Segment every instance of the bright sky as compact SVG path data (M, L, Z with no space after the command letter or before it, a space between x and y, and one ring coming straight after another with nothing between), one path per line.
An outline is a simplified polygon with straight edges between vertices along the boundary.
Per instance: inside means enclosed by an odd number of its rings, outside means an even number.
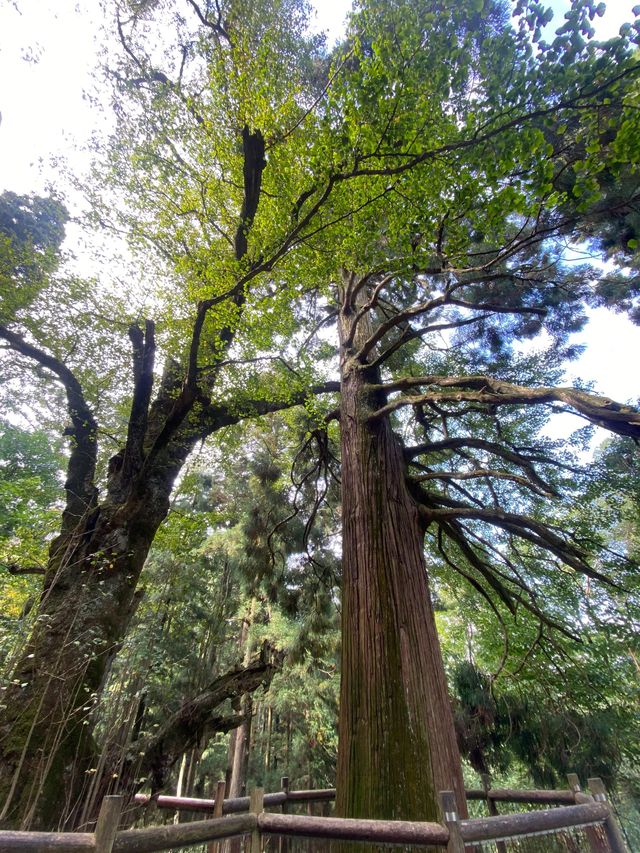
M83 155L74 150L75 143L81 144L104 119L82 95L90 83L90 72L96 61L96 24L88 7L95 10L98 4L65 0L0 0L0 152L0 190L9 189L20 193L43 192L47 184L56 182L56 169L50 158L63 153L80 169L85 161ZM602 310L594 313L587 332L577 338L589 345L586 354L571 366L568 375L594 380L598 391L620 401L640 398L640 373L637 369L639 330L622 317ZM330 42L339 36L349 4L346 0L316 0L318 29L327 30ZM595 21L599 38L607 38L616 35L622 22L634 20L631 10L635 0L609 0L605 16ZM552 0L551 4L558 12L551 26L557 27L567 6L566 0Z

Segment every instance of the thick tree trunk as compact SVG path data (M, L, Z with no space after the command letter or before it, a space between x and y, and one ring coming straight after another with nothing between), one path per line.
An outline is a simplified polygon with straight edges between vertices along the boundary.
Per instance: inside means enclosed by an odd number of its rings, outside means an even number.
M165 465L162 476L148 478L146 491L118 502L108 499L101 505L89 506L75 528L64 533L53 544L35 626L4 695L0 729L0 826L23 828L70 828L81 805L77 800L87 782L95 757L92 710L140 599L135 587L155 534L168 509L173 477L169 466Z
M383 404L368 388L379 381L375 372L353 358L367 331L366 317L361 318L355 336L349 334L356 309L346 308L341 315L341 396L343 544L342 641L342 671L336 813L346 817L421 820L439 820L438 790L455 790L461 812L465 814L463 780L443 664L430 597L423 552L424 534L417 508L406 487L402 452L386 418L369 423L368 416Z

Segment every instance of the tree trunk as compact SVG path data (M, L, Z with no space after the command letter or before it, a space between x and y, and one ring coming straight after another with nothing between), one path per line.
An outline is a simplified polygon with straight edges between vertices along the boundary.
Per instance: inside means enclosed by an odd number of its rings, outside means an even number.
M227 787L227 797L238 797L243 795L243 788L246 784L248 761L248 753L251 730L253 703L251 693L244 693L241 698L239 710L243 718L242 724L232 731L233 746L230 745L230 769ZM252 599L248 610L243 619L240 636L238 640L239 649L243 651L243 662L246 667L251 660L252 646L249 636L250 629L253 622L257 600Z
M434 821L439 819L438 792L446 788L455 791L461 813L465 814L464 787L444 669L431 602L423 551L424 533L415 503L407 490L402 451L387 419L368 422L368 416L385 402L371 392L369 385L380 381L377 372L353 357L368 334L367 316L361 316L354 335L350 333L357 306L344 305L341 314L341 411L343 546L342 629L342 660L336 814L346 817Z
M135 588L156 531L166 515L176 468L165 458L161 472L148 478L144 493L130 493L118 501L109 496L102 505L90 504L74 528L66 531L53 543L35 627L4 695L0 727L0 827L32 829L72 828L83 803L78 802L97 759L92 733L95 704L141 597Z

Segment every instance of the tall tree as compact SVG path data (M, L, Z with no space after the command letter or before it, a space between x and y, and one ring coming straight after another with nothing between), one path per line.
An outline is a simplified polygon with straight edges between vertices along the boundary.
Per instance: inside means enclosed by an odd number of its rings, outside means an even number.
M563 461L525 428L545 417L535 411L552 404L573 409L592 422L638 436L638 414L575 389L558 388L557 359L570 332L579 328L595 271L564 266L562 244L599 197L596 177L606 156L623 163L622 138L605 140L598 124L609 106L624 109L624 66L636 75L635 62L584 41L594 10L577 3L554 43L542 43L539 31L547 13L531 6L515 35L492 4L479 4L477 18L435 13L428 5L409 4L369 5L351 22L354 50L348 85L335 87L336 111L346 124L345 156L372 178L385 204L351 216L341 258L347 270L337 291L340 337L343 516L343 651L337 810L347 816L437 818L437 789L454 789L463 812L462 784L422 552L425 532L433 552L429 562L445 561L486 598L500 620L525 607L553 626L553 615L543 613L536 587L554 564L602 580L580 536L562 532L545 511L545 500L558 493L551 470ZM514 346L545 329L553 341L549 353L519 358ZM352 86L360 92L356 103L348 96ZM455 73L447 61L454 50ZM568 173L572 189L561 186Z
M292 145L286 145L286 130L303 112L294 95L307 74L303 60L312 61L314 46L303 37L303 6L287 2L261 7L232 5L226 17L194 8L199 36L176 68L176 83L156 70L144 49L144 10L126 22L118 16L117 29L123 47L122 88L156 101L154 109L141 115L142 132L151 134L146 155L155 178L168 149L175 156L173 178L185 168L174 133L184 134L182 147L187 148L186 126L205 132L209 146L209 192L201 198L207 213L174 235L188 250L172 255L187 286L176 294L171 309L176 314L181 299L196 307L192 323L173 325L183 334L177 344L168 335L166 368L154 394L155 324L151 321L129 323L133 361L133 387L126 429L115 432L121 447L104 465L97 406L104 393L99 381L87 391L78 378L88 365L76 362L80 353L47 325L53 319L42 288L30 295L30 322L23 319L22 305L10 305L0 335L20 358L30 361L63 386L67 401L70 447L64 512L59 536L51 543L43 590L31 636L7 686L0 728L2 822L23 827L63 824L85 770L93 764L92 732L82 712L87 695L98 694L141 597L135 586L157 529L167 514L173 484L192 448L207 435L246 416L292 405L289 388L279 401L247 400L237 408L210 399L246 303L249 282L273 267L313 215L293 223L294 201L287 203L268 254L248 243L260 203L273 197L262 190L267 143L272 171L287 170ZM192 88L199 92L197 100L184 90L182 76L188 58ZM26 232L35 246L38 217L26 215ZM20 267L14 268L12 282L21 293ZM182 131L177 123L178 113L188 121ZM145 182L143 171L127 174ZM207 264L221 263L218 275ZM160 104L159 124L152 118ZM185 30L178 15L178 32ZM292 155L300 156L300 143Z

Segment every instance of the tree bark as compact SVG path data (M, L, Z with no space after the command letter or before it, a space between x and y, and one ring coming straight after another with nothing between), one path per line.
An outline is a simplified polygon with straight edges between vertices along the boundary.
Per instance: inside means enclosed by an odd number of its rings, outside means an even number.
M380 384L377 372L353 357L368 334L366 313L362 311L354 335L352 323L359 307L344 300L340 318L341 374L342 507L343 517L342 660L336 814L346 817L433 821L439 819L438 790L455 790L461 815L466 813L461 767L444 669L431 602L423 551L424 531L416 505L406 486L404 455L386 417L371 421L369 417L385 403L380 390L369 387Z
M0 733L0 826L50 829L58 826L67 828L95 756L92 734L94 705L140 599L136 585L156 531L167 513L173 480L189 448L177 454L163 454L162 467L146 480L144 489L134 489L130 481L125 499L115 500L112 493L102 504L88 503L78 524L53 542L35 627L4 694Z

